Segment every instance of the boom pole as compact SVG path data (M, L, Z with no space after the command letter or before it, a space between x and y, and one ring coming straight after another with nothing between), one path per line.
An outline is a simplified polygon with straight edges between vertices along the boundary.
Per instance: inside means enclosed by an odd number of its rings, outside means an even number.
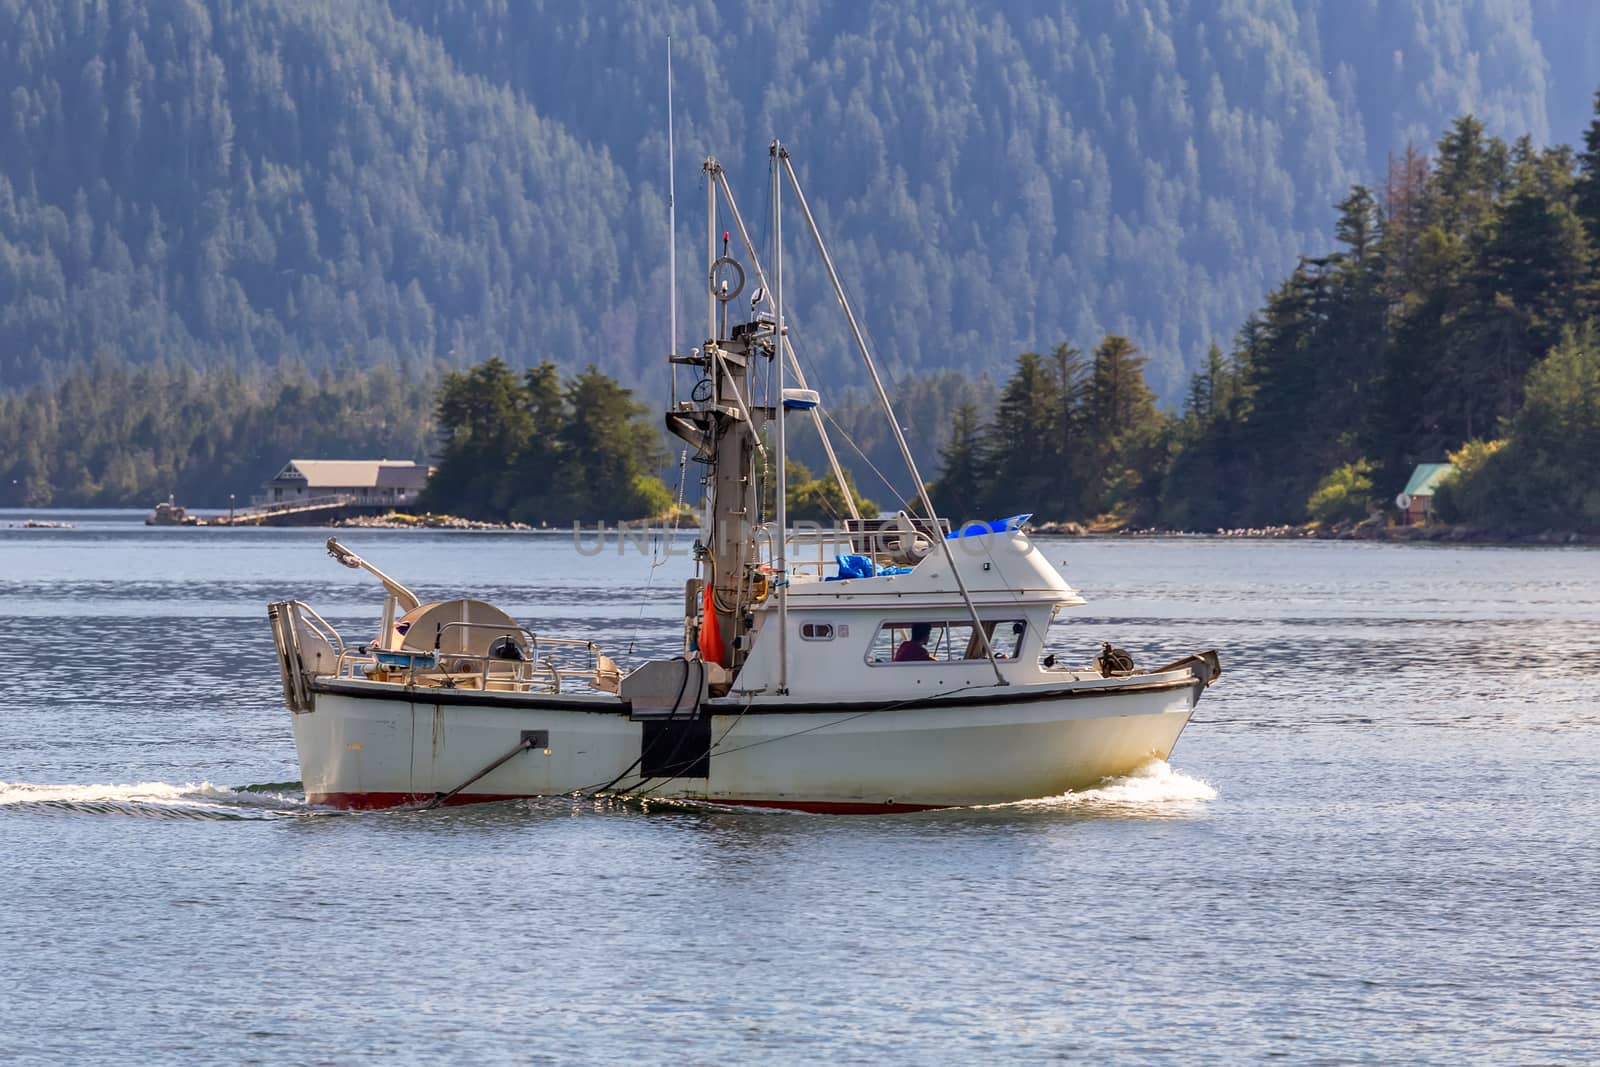
M778 650L779 654L778 695L787 694L787 647L788 625L787 598L789 579L786 555L787 525L786 490L786 410L784 404L784 359L780 353L774 363L776 378L775 444L776 448L776 492L775 509L776 533L774 566L778 607ZM783 268L780 155L784 150L776 139L770 148L774 254L773 265L775 321L774 339L777 346L781 346L785 333L783 293Z

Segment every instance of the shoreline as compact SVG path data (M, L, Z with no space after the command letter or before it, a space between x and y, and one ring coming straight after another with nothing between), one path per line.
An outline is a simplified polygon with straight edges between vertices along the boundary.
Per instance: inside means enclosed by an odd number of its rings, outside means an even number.
M1365 541L1378 543L1531 546L1600 545L1600 532L1553 530L1523 533L1441 523L1400 527L1371 519L1358 523L1313 523L1207 530L1179 530L1156 527L1141 528L1071 522L1030 523L1026 529L1034 536L1097 539L1143 538L1168 539ZM551 525L473 520L450 515L391 513L288 528L513 532L553 534L572 532L573 524ZM79 525L71 520L41 516L72 516L101 511L133 511L137 509L97 508L48 508L40 509L6 509L0 516L0 529L71 530ZM688 535L697 527L682 517L675 525L670 517L656 516L649 519L579 526L581 532L607 531L634 535L664 532ZM217 526L223 528L245 528L245 524L190 523L185 526Z
M1157 528L1119 528L1097 529L1074 523L1043 523L1029 527L1032 534L1043 536L1098 537L1199 538L1254 540L1330 540L1387 543L1431 543L1477 545L1579 545L1600 544L1600 533L1549 530L1535 533L1520 533L1441 523L1409 526L1398 526L1367 520L1360 522L1289 524L1265 527L1186 531Z
M1204 538L1236 540L1333 540L1393 543L1427 543L1505 545L1577 545L1600 544L1600 535L1573 531L1546 531L1529 535L1439 523L1411 526L1393 526L1368 520L1360 523L1315 523L1201 531L1123 528L1096 529L1077 523L1041 523L1027 528L1035 536L1088 537L1110 539L1128 537L1159 538ZM526 531L565 532L570 526L536 527L521 523L495 523L438 515L392 515L344 520L330 525L339 528ZM616 524L604 524L603 529L655 531L669 529L667 522L657 525L655 520L637 520ZM603 527L582 526L583 531L592 531ZM692 527L678 526L677 533Z

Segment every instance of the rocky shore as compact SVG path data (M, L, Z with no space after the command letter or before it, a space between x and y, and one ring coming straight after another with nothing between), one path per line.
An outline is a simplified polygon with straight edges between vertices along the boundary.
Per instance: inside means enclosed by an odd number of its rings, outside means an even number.
M1362 541L1476 544L1600 544L1600 535L1565 531L1513 534L1501 531L1438 523L1410 526L1391 525L1381 516L1359 522L1319 523L1194 531L1058 522L1030 524L1028 531L1037 536L1158 537L1209 537L1235 539L1312 540L1358 540ZM524 523L494 523L436 514L413 515L395 512L383 515L349 518L331 524L337 528L523 531L541 529ZM649 524L648 528L670 525L670 518L661 518L621 524L623 528Z
M398 512L391 512L377 516L359 516L336 521L328 525L339 528L389 529L427 529L505 531L570 530L570 524L559 526L542 525L536 526L519 522L495 522L472 520L449 515L428 513L417 515ZM692 530L699 519L695 512L685 511L678 513L669 512L647 518L602 524L607 529L654 529Z
M330 525L338 528L477 530L524 531L536 528L524 523L500 523L471 520L449 515L428 514L416 515L394 512L377 516L360 516L336 521Z
M1158 528L1095 528L1076 523L1045 523L1030 525L1030 531L1037 535L1167 537L1187 536L1238 539L1291 539L1476 544L1600 544L1600 535L1571 531L1546 531L1535 533L1519 533L1440 523L1406 526L1390 525L1384 517L1378 516L1359 522L1319 523L1195 531L1183 531Z

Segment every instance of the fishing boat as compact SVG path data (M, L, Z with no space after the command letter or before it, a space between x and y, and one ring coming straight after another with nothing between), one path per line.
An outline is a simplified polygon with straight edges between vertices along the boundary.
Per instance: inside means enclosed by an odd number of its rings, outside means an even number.
M174 501L170 500L157 503L152 513L145 518L144 523L148 526L173 526L204 525L203 520L196 516L191 516L183 506L176 505Z
M1029 536L1024 515L950 529L922 488L914 507L888 516L860 516L789 335L784 306L783 189L793 196L914 484L924 484L786 148L770 146L773 260L766 271L720 162L706 159L708 292L706 339L686 355L670 354L672 392L665 419L700 473L702 521L685 587L681 654L621 668L596 642L539 634L481 599L423 603L409 588L332 538L326 546L337 561L370 574L385 591L376 635L352 644L302 600L272 603L268 613L308 801L343 808L425 807L541 796L610 794L839 813L896 812L1019 801L1087 787L1170 754L1203 693L1222 673L1215 650L1200 651L1145 670L1113 646L1085 650L1075 663L1050 645L1057 614L1085 603ZM851 517L835 530L792 528L786 515L787 422L808 419L818 433ZM758 286L745 317L740 298L749 275ZM679 372L692 379L685 398L676 392ZM735 231L743 254L729 254Z

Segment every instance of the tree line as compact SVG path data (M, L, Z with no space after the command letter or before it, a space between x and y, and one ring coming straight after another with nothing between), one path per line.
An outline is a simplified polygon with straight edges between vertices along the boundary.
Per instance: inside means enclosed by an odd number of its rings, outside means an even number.
M1025 353L986 424L967 406L953 410L937 490L950 514L1029 508L1051 518L1104 518L1193 530L1363 517L1382 508L1404 485L1415 463L1456 459L1460 474L1440 498L1444 516L1508 531L1600 528L1595 335L1589 327L1600 295L1600 124L1597 114L1581 150L1491 138L1471 115L1455 120L1431 159L1412 148L1394 162L1380 191L1357 184L1338 204L1337 251L1302 261L1244 324L1227 354L1214 345L1190 383L1181 413L1156 412L1127 340L1108 336L1086 368L1069 345L1050 358Z
M673 496L657 473L666 464L661 431L644 418L649 409L634 399L631 391L592 366L565 379L549 360L519 374L497 357L471 368L446 374L438 390L434 411L440 442L439 463L418 504L419 508L484 520L548 524L626 520L662 514L673 506Z
M1355 186L1338 202L1335 250L1301 260L1240 328L1227 352L1213 344L1190 380L1181 410L1157 409L1142 354L1128 337L1108 335L1089 353L1063 344L1047 355L1024 353L1003 385L949 371L900 378L901 416L914 442L940 452L935 499L952 519L1031 510L1044 517L1199 530L1323 519L1357 519L1393 498L1415 464L1455 458L1462 474L1438 499L1442 515L1506 530L1600 526L1595 439L1595 317L1600 292L1600 96L1581 149L1493 138L1473 116L1457 118L1429 157L1414 148L1393 160L1381 186ZM143 504L172 492L199 502L255 485L290 454L427 455L435 421L442 445L440 478L428 498L442 509L478 516L562 522L648 515L672 503L661 475L672 466L661 434L626 388L594 367L566 378L549 362L522 373L498 359L439 379L386 366L360 371L351 363L314 373L287 361L275 376L156 363L138 368L105 351L92 362L18 392L0 393L0 502L12 505ZM871 478L869 496L893 503L912 495L879 471L898 469L891 439L870 405L857 395L831 410L846 464ZM796 514L828 518L843 507L828 479L795 470L790 499ZM802 432L796 458L823 470Z
M431 402L436 374L408 375L393 367L325 369L315 373L298 364L282 365L272 377L157 363L136 367L104 356L68 371L58 381L0 394L0 507L147 507L172 495L181 503L224 506L232 493L242 502L290 458L423 458L432 440Z
M975 404L963 403L950 414L950 439L941 453L939 475L931 487L933 504L943 517L957 520L1030 510L1042 519L1074 519L1120 511L1130 521L1148 498L1167 424L1143 375L1145 359L1125 336L1107 335L1087 358L1075 347L1061 343L1050 356L1023 352L988 421L983 420Z

